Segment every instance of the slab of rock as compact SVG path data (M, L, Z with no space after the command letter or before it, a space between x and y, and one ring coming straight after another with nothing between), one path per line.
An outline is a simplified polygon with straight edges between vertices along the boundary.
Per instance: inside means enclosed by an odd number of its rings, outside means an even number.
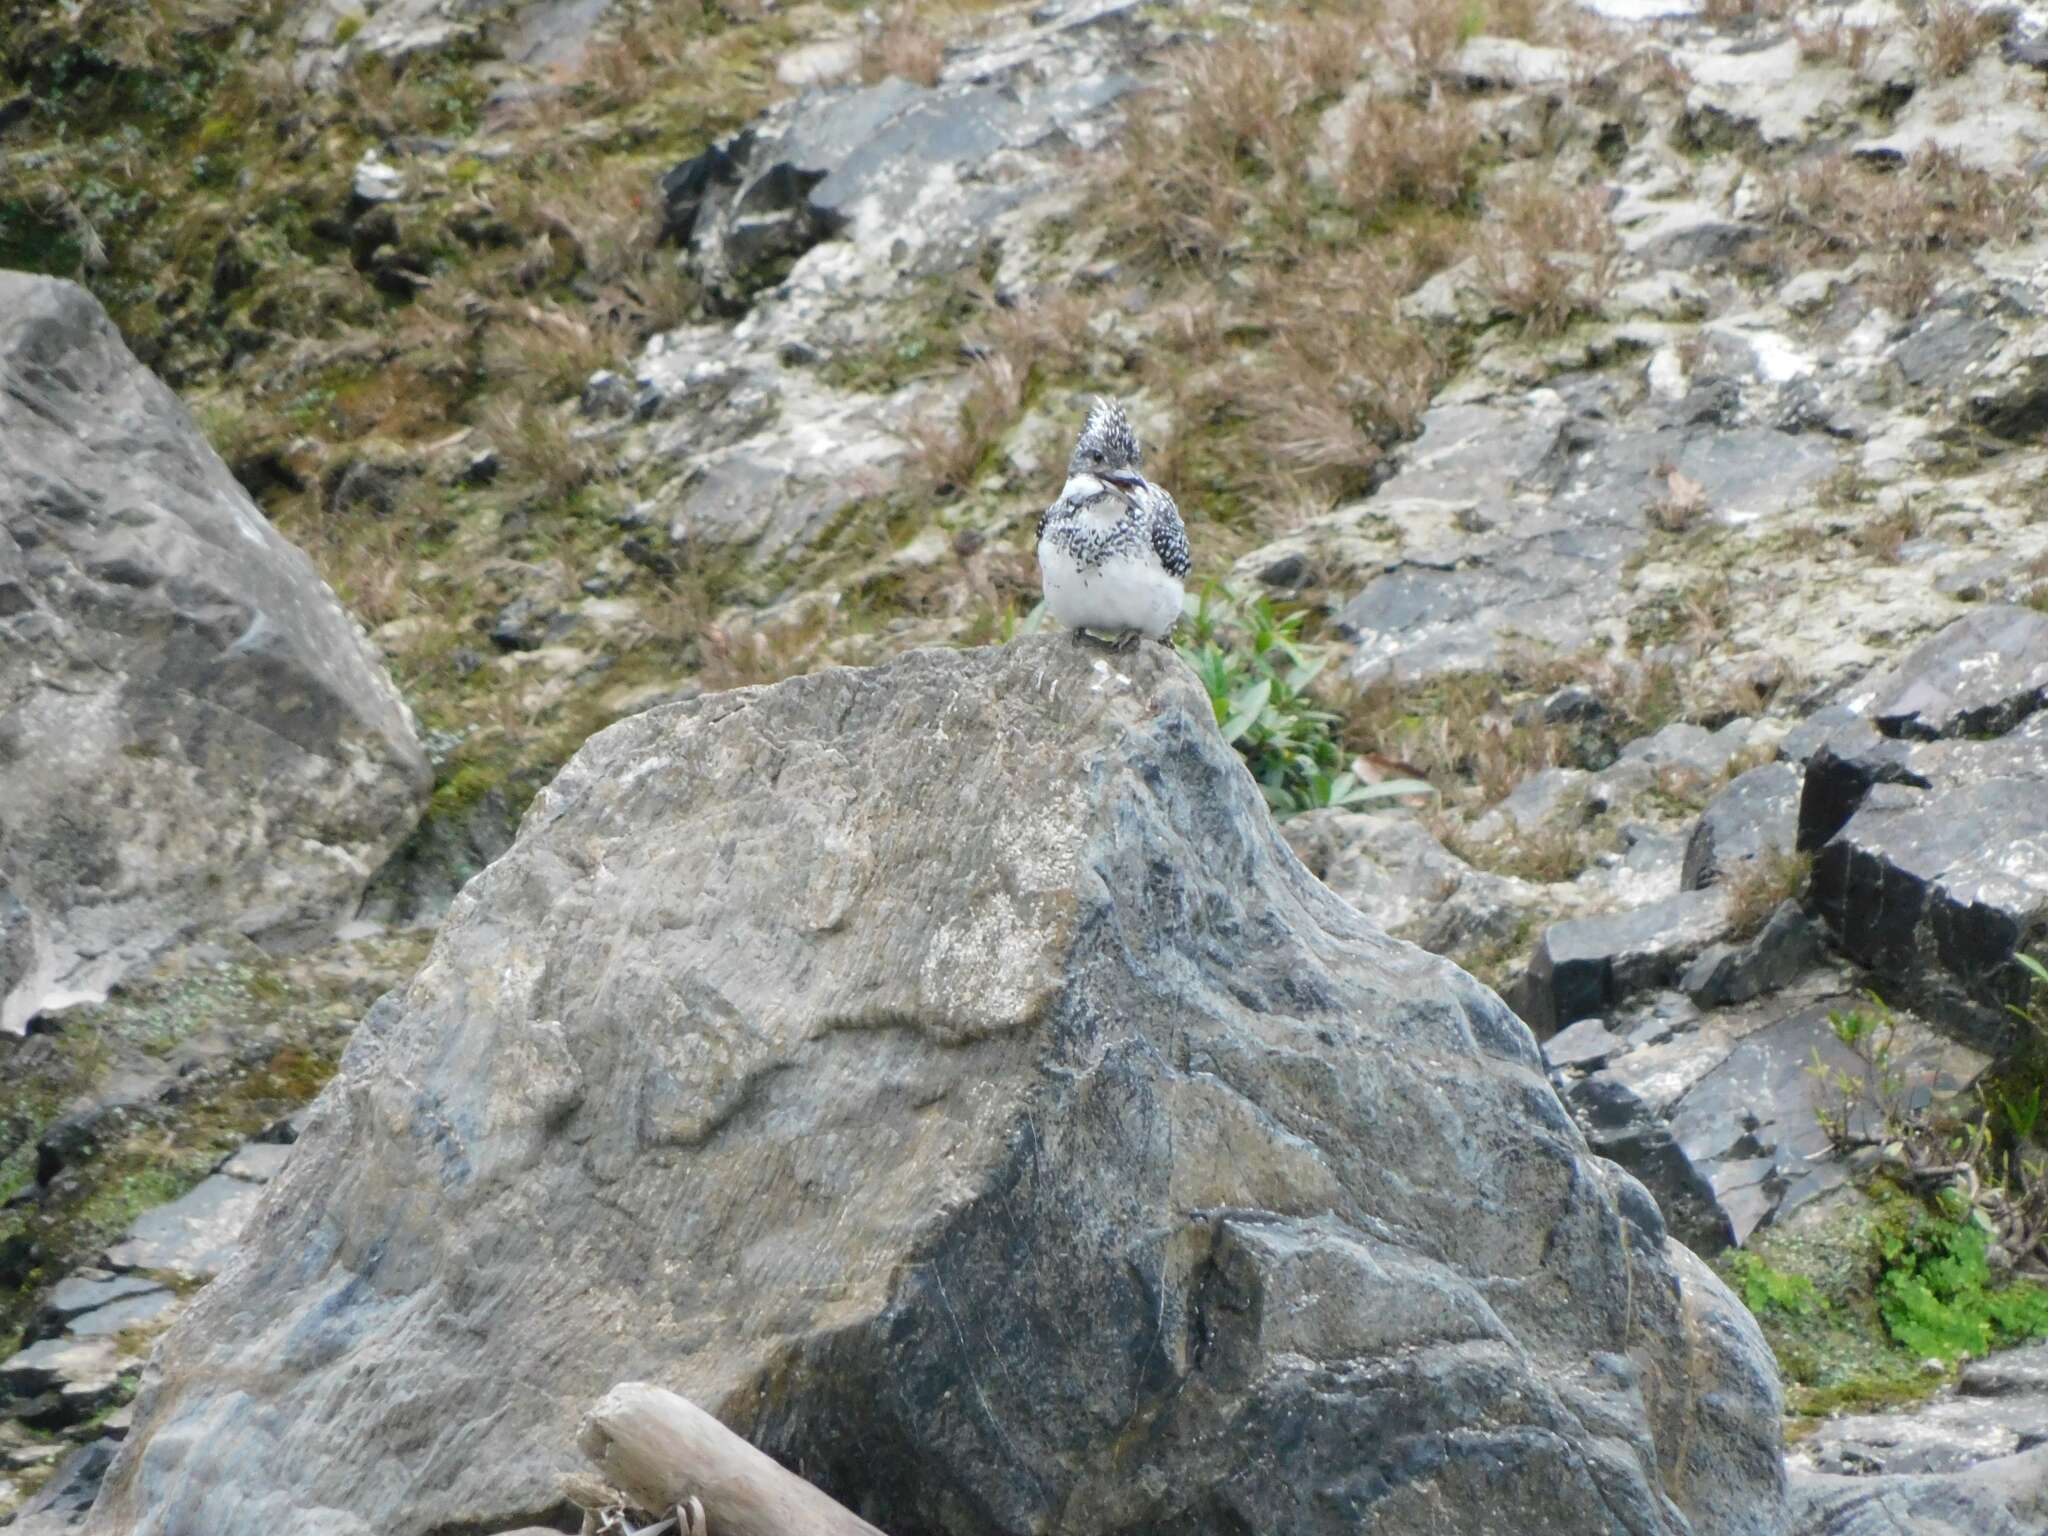
M1710 1252L1745 1241L1758 1226L1791 1212L1844 1182L1847 1166L1833 1156L1816 1111L1823 1106L1811 1068L1815 1060L1860 1079L1866 1069L1839 1041L1828 1022L1830 1012L1868 1005L1865 999L1814 984L1769 1001L1707 1013L1658 1043L1611 1055L1604 1066L1568 1083L1565 1097L1596 1149L1620 1163L1652 1188L1672 1225L1692 1246ZM1903 1016L1893 1050L1917 1102L1967 1089L1987 1058Z
M1744 1002L1791 985L1822 960L1823 946L1820 932L1795 901L1782 902L1759 933L1744 943L1719 943L1709 946L1686 970L1678 986L1698 1007L1709 1008Z
M82 1529L114 1454L118 1438L107 1435L76 1449L62 1462L48 1481L23 1505L8 1528L11 1536L54 1536Z
M2030 1396L2039 1399L2042 1405L2041 1423L2048 1432L2048 1341L1999 1352L1966 1363L1959 1372L1958 1391L1966 1396L1983 1397Z
M925 653L654 709L596 735L533 805L514 848L464 890L414 982L373 1009L247 1234L244 1253L161 1340L92 1530L398 1536L549 1522L581 1412L618 1379L662 1379L887 1530L961 1535L1231 1528L1314 1533L1450 1527L1778 1536L1784 1516L1775 1370L1751 1318L1665 1228L1641 1186L1585 1150L1523 1025L1456 967L1378 932L1289 853L1191 672L1159 646L1111 660L1051 637L991 650ZM517 1382L478 1413L478 1382Z
M1774 849L1788 854L1795 848L1802 772L1793 762L1777 761L1746 771L1735 778L1709 802L1689 837L1681 872L1681 888L1690 890L1710 885L1726 877L1733 866Z
M42 1306L40 1316L53 1326L50 1331L55 1331L73 1318L115 1302L160 1289L159 1283L140 1275L114 1274L99 1270L84 1270L69 1276L52 1289Z
M1887 736L1924 740L1951 737L1987 738L2004 735L2048 703L2048 613L2015 605L1988 605L1956 620L1895 665L1855 691L1847 702Z
M1799 1441L1789 1459L1794 1468L1862 1476L1874 1473L1948 1473L2048 1444L2048 1398L2024 1394L1987 1399L1947 1394L1906 1411L1841 1415L1825 1420Z
M66 1332L75 1339L111 1338L130 1330L148 1328L165 1322L178 1305L178 1297L171 1290L159 1288L110 1303L73 1319Z
M275 1143L252 1141L241 1148L221 1165L219 1172L230 1177L260 1184L267 1182L281 1170L292 1154L292 1146L288 1143Z
M12 1416L38 1428L58 1428L78 1423L119 1396L125 1363L113 1338L97 1337L84 1339L54 1338L31 1345L0 1363L0 1402Z
M2039 1536L2048 1518L2048 1447L1991 1461L1952 1474L1834 1475L1801 1471L1793 1476L1790 1536Z
M1410 940L1437 954L1454 954L1471 946L1512 936L1541 893L1528 882L1479 870L1445 848L1422 822L1404 814L1321 811L1290 818L1282 830L1293 850L1318 877L1388 933Z
M1547 1035L1568 1024L1605 1014L1636 993L1669 986L1683 975L1691 962L1728 929L1727 897L1723 890L1687 890L1624 912L1570 919L1550 925L1540 937L1515 997L1517 1009L1539 1032Z
M1844 953L1875 972L1885 993L1944 1012L1994 1046L2010 1032L2007 1005L2024 1001L2028 980L2012 958L2048 932L2048 716L2037 715L2012 734L1994 741L1884 742L1865 750L1824 748L1811 765L1801 808L1800 841L1809 846L1827 832L1815 855L1811 890L1815 909ZM1853 808L1837 830L1826 830L1845 805Z
M410 716L366 640L302 555L278 535L210 448L180 401L132 357L100 305L73 283L0 271L0 1030L19 1032L38 1011L99 994L173 940L207 927L261 935L326 929L344 914L423 809L430 776Z
M1622 578L1625 565L1650 537L1647 512L1672 469L1699 483L1716 514L1741 518L1778 510L1832 469L1836 452L1815 434L1791 433L1705 413L1696 401L1633 403L1610 376L1574 374L1549 387L1481 401L1439 402L1423 414L1421 436L1401 450L1397 470L1359 509L1386 519L1400 532L1399 552L1366 578L1338 614L1338 629L1354 643L1353 675L1407 679L1466 669L1495 670L1510 647L1535 642L1570 654L1636 602ZM1263 550L1245 558L1247 568L1264 569L1273 557Z
M107 1251L107 1263L121 1269L134 1269L207 1280L219 1274L234 1256L242 1232L264 1186L222 1173L211 1176L175 1201L143 1213L123 1240Z

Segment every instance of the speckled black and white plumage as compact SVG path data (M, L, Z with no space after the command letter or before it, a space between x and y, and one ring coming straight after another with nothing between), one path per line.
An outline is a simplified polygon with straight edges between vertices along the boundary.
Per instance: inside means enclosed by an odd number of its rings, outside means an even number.
M1038 553L1047 607L1054 617L1075 628L1164 638L1180 616L1183 581L1192 564L1185 528L1172 497L1140 473L1141 446L1120 403L1100 398L1091 409L1071 456L1062 495L1041 514L1038 525Z

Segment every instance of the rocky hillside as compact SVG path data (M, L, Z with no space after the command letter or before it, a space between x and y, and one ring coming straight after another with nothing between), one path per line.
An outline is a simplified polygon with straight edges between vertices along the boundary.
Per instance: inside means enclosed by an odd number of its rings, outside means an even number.
M2048 29L2029 11L1972 5L1723 0L909 3L874 11L760 0L263 0L0 0L0 269L0 342L0 1254L0 1508L46 1482L33 1521L89 1504L157 1334L240 1251L236 1235L372 997L405 981L467 880L558 811L598 753L533 801L591 734L619 719L720 719L725 691L914 650L1012 641L1038 627L1030 534L1090 393L1123 395L1189 521L1202 597L1181 649L1299 860L1376 927L1454 960L1519 1012L1577 1129L1553 1125L1540 1083L1515 1134L1579 1138L1652 1192L1673 1234L1714 1260L1776 1349L1797 1445L1782 1516L1703 1512L1675 1475L1656 1383L1593 1461L1642 1495L1640 1528L1861 1530L1872 1508L1983 1529L2040 1529L2039 1380L1994 1351L2048 1334L2048 1007L2027 959L2048 953L2048 238L2037 174L2048 145ZM894 1464L875 1504L905 1532L1028 1523L1108 1466L1078 1428L1073 1443L967 1455L995 1481L929 1504L964 1473ZM714 1383L775 1449L829 1462L834 1406L804 1423L737 1383L868 1379L847 1359L750 1357ZM261 1248L289 1206L344 1211L377 1170L349 1130L251 1230L265 1263L365 1274L363 1254ZM428 1004L434 967L356 1041L484 1054L484 1002ZM568 1375L500 1433L538 1479L589 1381ZM483 882L454 907L441 956L511 933L526 888L479 912ZM1568 1350L1501 1311L1500 1334L1553 1393ZM541 1481L496 1508L446 1482L447 1521L548 1514ZM150 1528L136 1480L189 1426L126 1456L115 1529ZM200 1306L159 1359L166 1374L230 1348ZM803 837L857 825L845 785L788 811ZM351 1472L312 1465L237 1518L268 1519ZM253 1356L281 1402L330 1390ZM1221 1517L1195 1493L1127 1519ZM1249 863L1262 889L1296 878L1270 848ZM407 1306L460 1307L406 1270ZM379 1336L352 1313L334 1348ZM629 920L593 898L592 934Z

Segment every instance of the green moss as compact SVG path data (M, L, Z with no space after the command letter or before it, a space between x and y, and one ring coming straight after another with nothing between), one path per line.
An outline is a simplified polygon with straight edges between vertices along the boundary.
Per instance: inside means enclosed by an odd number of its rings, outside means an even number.
M1760 1316L1773 1313L1799 1318L1817 1315L1821 1307L1820 1295L1808 1277L1779 1270L1755 1254L1736 1250L1728 1255L1722 1269L1749 1310Z
M341 17L335 26L332 39L335 45L344 46L355 38L361 31L366 19L362 15L353 13Z

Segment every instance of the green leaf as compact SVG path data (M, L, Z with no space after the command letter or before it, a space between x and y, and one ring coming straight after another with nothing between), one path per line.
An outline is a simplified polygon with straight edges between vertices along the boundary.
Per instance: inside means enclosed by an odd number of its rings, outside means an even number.
M1222 733L1225 741L1234 743L1257 722L1265 710L1272 691L1272 678L1264 678L1237 693L1230 699L1230 716L1223 722Z

